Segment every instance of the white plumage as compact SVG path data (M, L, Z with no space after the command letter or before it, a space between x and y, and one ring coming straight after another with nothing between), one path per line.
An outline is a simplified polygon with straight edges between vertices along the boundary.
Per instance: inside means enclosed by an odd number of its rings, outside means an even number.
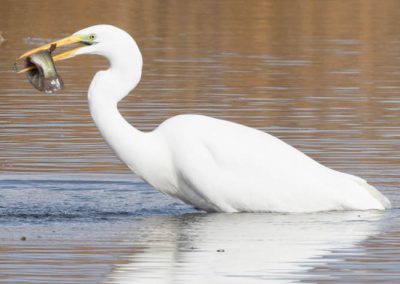
M117 103L133 89L140 80L142 67L142 57L136 44L130 35L118 28L106 25L100 25L87 28L74 34L74 36L95 35L97 40L90 45L79 49L72 56L83 54L96 54L104 56L110 61L110 69L96 73L90 86L88 96L91 115L104 138L117 155L128 167L161 192L174 196L198 208L211 212L309 212L331 210L356 210L377 209L382 210L390 207L390 202L374 188L361 178L332 170L322 165L279 139L261 131L235 123L200 115L181 115L168 119L153 131L148 133L141 132L126 122L117 109Z

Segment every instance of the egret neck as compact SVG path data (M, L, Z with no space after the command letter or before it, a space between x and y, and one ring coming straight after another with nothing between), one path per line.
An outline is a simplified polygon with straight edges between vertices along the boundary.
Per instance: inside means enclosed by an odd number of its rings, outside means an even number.
M135 157L139 158L149 150L145 142L145 134L128 123L120 113L118 109L118 102L124 98L132 90L133 90L140 80L142 65L142 57L136 43L132 40L127 46L126 42L120 45L114 44L108 48L103 49L92 53L101 55L107 58L110 65L109 69L96 73L90 85L88 93L89 108L93 119L102 136L115 153L120 159L131 167L137 170Z

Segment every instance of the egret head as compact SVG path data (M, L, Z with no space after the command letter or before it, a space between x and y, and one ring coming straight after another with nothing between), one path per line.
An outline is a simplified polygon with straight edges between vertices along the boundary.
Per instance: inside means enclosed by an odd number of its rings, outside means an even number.
M104 56L109 59L111 64L126 63L135 64L142 65L142 58L139 50L134 40L128 33L121 29L111 25L95 25L76 32L70 36L47 44L29 51L20 56L19 59L27 57L42 50L48 49L55 44L56 48L74 44L82 44L80 46L53 56L53 61L58 61L72 58L78 55L89 54L95 54ZM136 62L129 61L134 59ZM19 71L23 72L24 70Z
M78 31L67 37L31 50L21 55L19 59L24 58L43 50L47 50L51 47L59 47L71 45L81 45L59 54L52 55L54 62L68 59L79 55L88 54L100 55L106 57L110 63L109 71L116 72L119 79L118 85L121 92L128 92L134 88L140 80L142 68L142 57L138 47L132 37L126 31L110 25L96 25ZM19 71L19 73L26 72L32 68L26 68Z

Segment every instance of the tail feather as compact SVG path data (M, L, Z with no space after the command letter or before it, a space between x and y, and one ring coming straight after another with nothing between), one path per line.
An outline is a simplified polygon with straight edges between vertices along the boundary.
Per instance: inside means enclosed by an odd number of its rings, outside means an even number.
M364 186L372 196L378 200L383 206L386 209L390 209L391 207L391 203L388 198L387 198L374 187L365 182Z
M386 197L374 187L371 185L365 180L357 176L347 174L345 174L351 178L358 184L367 190L371 195L374 198L385 208L383 209L389 209L392 207L391 204L390 200Z

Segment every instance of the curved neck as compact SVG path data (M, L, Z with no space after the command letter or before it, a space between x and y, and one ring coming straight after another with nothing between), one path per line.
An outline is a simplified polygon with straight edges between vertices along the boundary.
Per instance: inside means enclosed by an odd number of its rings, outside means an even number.
M143 150L144 139L145 134L128 123L119 112L117 106L117 102L109 99L105 96L95 95L92 93L89 97L89 107L93 120L99 131L107 143L117 156L121 160L130 167L136 171L136 164L138 164L135 160Z
M135 43L134 42L122 49L115 48L111 51L103 55L107 57L110 62L110 69L98 72L94 77L90 85L88 94L89 106L92 117L97 127L107 143L121 160L127 164L132 170L137 171L138 160L146 152L145 134L135 128L126 121L119 112L117 106L119 101L123 98L136 86L140 79L142 63L141 55Z

